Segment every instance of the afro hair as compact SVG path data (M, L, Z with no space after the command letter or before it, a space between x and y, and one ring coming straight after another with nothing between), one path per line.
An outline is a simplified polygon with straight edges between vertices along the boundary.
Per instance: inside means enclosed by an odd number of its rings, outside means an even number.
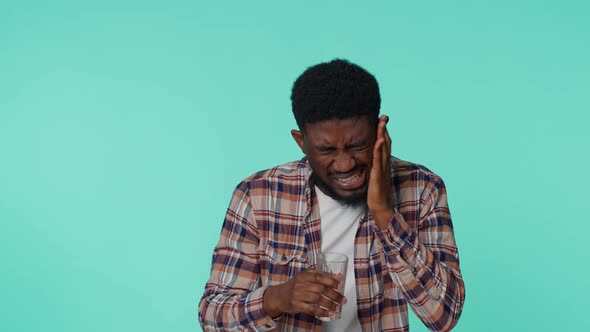
M331 61L318 64L307 69L298 77L294 83L291 94L292 110L299 129L303 131L305 123L314 123L327 120L342 119L363 116L367 116L369 120L377 122L380 108L380 96L378 84L374 76L359 66L343 59L335 59Z

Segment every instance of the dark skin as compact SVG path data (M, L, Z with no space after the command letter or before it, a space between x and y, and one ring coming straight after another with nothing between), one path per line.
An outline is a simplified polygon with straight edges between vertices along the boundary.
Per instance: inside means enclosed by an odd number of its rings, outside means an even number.
M329 120L317 123L305 124L305 134L296 130L291 131L293 138L307 157L318 180L316 184L327 195L344 202L355 202L366 197L366 203L378 227L383 230L388 228L394 214L392 203L390 182L391 174L390 169L391 139L385 126L389 120L388 116L382 115L379 119L377 125L366 117L360 117L341 120ZM301 313L318 316L331 316L339 305L346 303L347 299L337 290L343 288L337 275L312 270L298 273L290 280L283 284L269 287L264 294L263 303L264 310L274 318L283 313ZM319 305L328 308L323 310Z

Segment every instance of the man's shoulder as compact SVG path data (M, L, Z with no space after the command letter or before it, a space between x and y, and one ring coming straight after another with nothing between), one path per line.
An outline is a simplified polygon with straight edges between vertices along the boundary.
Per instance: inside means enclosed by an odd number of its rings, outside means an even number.
M252 190L258 189L273 190L273 189L280 190L285 186L303 186L309 176L309 164L306 158L289 162L267 169L256 172L243 180L240 184L241 187L245 186Z
M408 181L415 181L438 182L442 182L442 178L425 166L420 164L404 160L392 156L391 158L392 170L394 178L401 182Z

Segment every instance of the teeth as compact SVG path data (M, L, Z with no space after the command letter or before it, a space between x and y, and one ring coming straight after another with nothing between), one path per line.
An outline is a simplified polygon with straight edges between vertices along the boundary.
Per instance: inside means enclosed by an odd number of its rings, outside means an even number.
M360 170L359 172L356 173L347 178L342 179L338 179L338 181L342 182L347 183L353 182L359 179L361 174Z

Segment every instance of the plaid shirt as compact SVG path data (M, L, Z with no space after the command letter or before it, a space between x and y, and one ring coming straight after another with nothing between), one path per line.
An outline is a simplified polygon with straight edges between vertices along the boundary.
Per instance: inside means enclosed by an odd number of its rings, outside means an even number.
M321 331L322 322L309 315L285 313L273 320L263 309L263 295L268 286L285 283L297 273L313 267L321 247L319 206L310 180L311 168L306 158L257 173L241 182L235 190L226 215L218 244L214 250L210 277L199 305L199 319L204 331ZM354 262L358 315L363 331L409 331L407 303L431 331L449 331L460 317L464 301L464 285L459 267L458 254L443 181L424 167L392 157L392 183L395 214L388 229L380 231L368 210L360 221L354 244ZM397 220L406 220L408 228L404 229Z

